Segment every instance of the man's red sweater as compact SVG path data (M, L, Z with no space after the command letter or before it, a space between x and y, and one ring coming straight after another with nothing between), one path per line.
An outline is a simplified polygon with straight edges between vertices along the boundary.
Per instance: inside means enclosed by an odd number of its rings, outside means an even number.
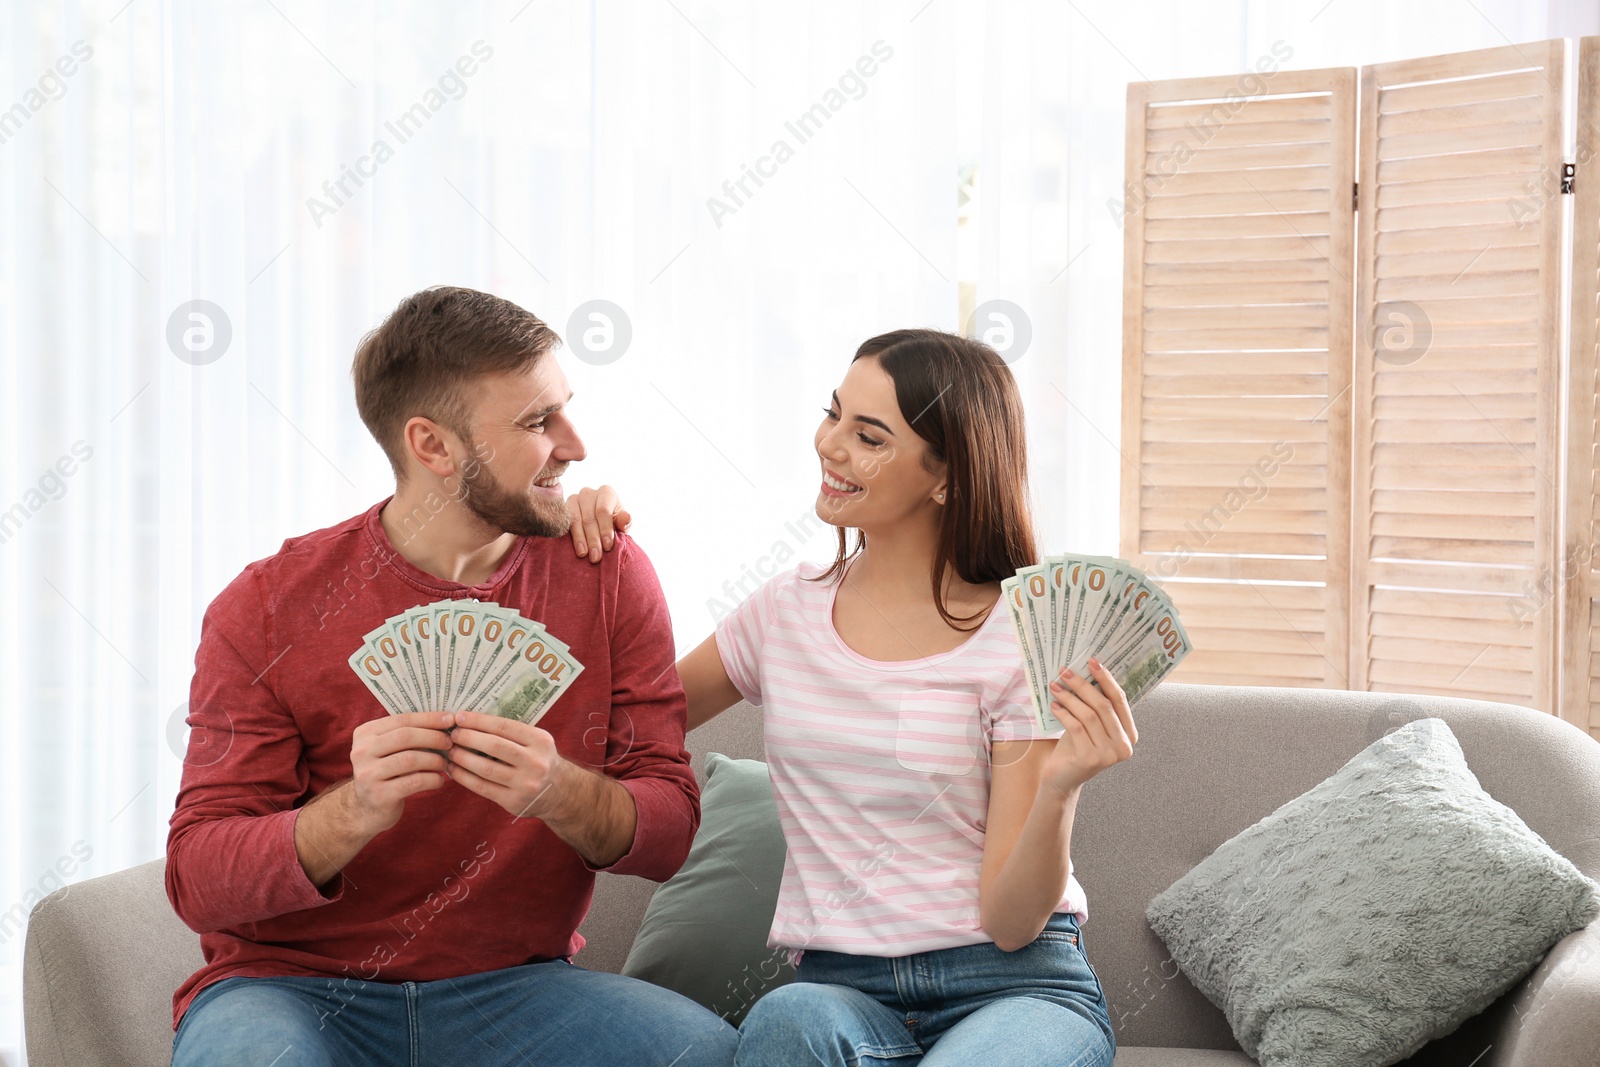
M206 963L174 995L174 1027L202 987L233 976L326 976L337 990L356 980L430 981L571 955L585 944L576 930L589 909L596 869L664 881L684 862L700 819L699 792L684 747L686 707L665 600L650 561L625 534L597 565L576 557L567 538L520 538L490 579L471 587L433 577L397 553L378 516L387 499L343 523L286 541L277 554L250 564L210 605L204 616L189 707L190 743L167 846L166 891L177 914L200 935ZM518 818L454 782L407 799L401 821L372 840L322 891L310 882L296 855L295 821L304 803L351 774L351 740L358 724L387 714L346 662L368 632L406 608L452 597L492 601L543 623L585 667L574 684L539 721L563 757L619 779L635 801L638 821L630 850L607 868L594 868L538 818ZM400 521L413 529L432 518L421 508Z

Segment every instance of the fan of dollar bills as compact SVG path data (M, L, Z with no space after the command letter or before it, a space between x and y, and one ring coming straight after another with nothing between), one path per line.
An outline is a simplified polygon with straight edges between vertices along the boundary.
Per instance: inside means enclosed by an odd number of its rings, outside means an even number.
M571 685L583 669L567 645L550 635L543 625L495 603L457 599L419 606L394 616L365 636L363 644L348 660L351 667L390 714L430 710L447 711L472 710L535 723Z
M1061 726L1050 708L1049 686L1064 666L1094 682L1086 662L1094 656L1123 689L1130 707L1178 665L1192 647L1170 598L1142 571L1126 561L1102 556L1050 556L1041 564L1024 568L1002 582L1002 594L1010 609L1040 726L1050 732Z

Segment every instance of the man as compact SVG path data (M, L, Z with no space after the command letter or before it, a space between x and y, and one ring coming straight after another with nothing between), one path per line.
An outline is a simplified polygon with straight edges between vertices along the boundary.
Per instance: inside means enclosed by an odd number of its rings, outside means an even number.
M389 458L398 482L394 495L336 526L287 540L277 554L249 565L211 604L204 617L190 704L191 743L169 836L165 886L176 913L201 935L206 963L174 996L175 1064L291 1066L318 1064L730 1064L737 1031L705 1008L657 986L573 964L597 869L665 880L682 865L699 822L699 793L684 750L685 706L664 599L649 560L625 534L596 566L573 553L560 475L586 452L565 410L572 393L551 351L560 341L544 323L517 305L471 289L431 288L408 298L358 347L353 368L358 412ZM544 624L584 668L536 725L472 711L388 714L347 663L366 635L388 617L420 604L459 597L494 602Z

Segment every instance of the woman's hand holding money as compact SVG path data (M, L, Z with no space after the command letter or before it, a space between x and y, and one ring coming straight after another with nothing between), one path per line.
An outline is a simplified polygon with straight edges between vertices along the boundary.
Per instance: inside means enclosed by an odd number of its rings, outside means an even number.
M1138 734L1125 693L1111 674L1094 657L1088 661L1094 682L1063 667L1059 680L1050 683L1052 713L1066 728L1045 766L1044 779L1064 794L1080 787L1097 773L1131 756Z

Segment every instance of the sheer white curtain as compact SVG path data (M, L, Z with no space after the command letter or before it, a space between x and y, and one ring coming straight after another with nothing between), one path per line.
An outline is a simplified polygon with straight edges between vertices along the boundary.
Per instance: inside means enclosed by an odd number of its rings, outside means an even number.
M1106 205L1121 189L1126 82L1243 70L1284 41L1292 68L1368 62L1600 31L1592 4L1488 1L1253 3L923 0L750 5L733 0L413 2L370 3L4 0L0 7L0 972L0 1063L20 1063L21 917L42 892L160 856L184 747L182 715L203 608L245 563L275 552L285 538L340 521L391 491L386 463L356 416L347 368L355 342L405 294L436 282L479 286L524 304L574 341L570 320L592 299L623 309L632 339L611 363L561 356L590 453L572 481L619 486L668 592L680 648L702 639L717 612L781 558L827 555L831 542L807 517L817 478L810 433L858 342L904 324L962 328L963 312L997 299L1020 307L1032 339L1013 365L1028 399L1035 494L1045 548L1117 551L1121 235Z

